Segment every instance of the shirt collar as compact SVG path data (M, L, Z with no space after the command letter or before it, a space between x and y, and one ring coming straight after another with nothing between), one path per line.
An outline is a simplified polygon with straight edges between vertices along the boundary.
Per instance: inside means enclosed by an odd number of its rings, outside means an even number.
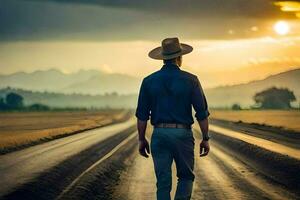
M180 70L179 66L178 66L175 64L164 64L161 69L162 70Z

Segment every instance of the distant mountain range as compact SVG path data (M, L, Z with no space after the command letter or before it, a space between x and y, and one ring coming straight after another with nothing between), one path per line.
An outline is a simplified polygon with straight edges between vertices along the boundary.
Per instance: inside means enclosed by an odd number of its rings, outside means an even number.
M37 91L44 91L65 93L70 94L70 93L91 94L103 94L107 93L116 92L120 94L129 94L138 92L138 87L140 83L140 79L132 76L121 74L116 73L112 74L96 70L81 70L75 73L67 74L55 69L49 69L51 70L40 71L36 71L31 73L19 72L9 75L0 75L0 88L10 87L15 88L20 88L28 90Z
M83 70L70 74L66 74L53 69L45 71L36 71L32 73L27 73L21 72L9 75L0 75L0 88L7 88L0 90L0 96L4 96L8 91L15 91L23 94L27 103L44 103L51 106L74 106L78 107L82 106L87 107L93 106L98 107L112 106L113 107L135 107L137 95L141 80L142 79L131 76L122 74L111 74L95 70ZM235 103L239 103L242 107L248 107L254 104L253 96L258 92L273 86L288 88L293 91L297 98L298 106L300 101L300 68L270 76L262 80L253 81L245 84L218 87L205 90L209 105L212 107L228 107ZM5 87L16 88L20 90L10 89ZM113 91L121 95L111 94ZM106 93L110 93L110 95L103 95Z

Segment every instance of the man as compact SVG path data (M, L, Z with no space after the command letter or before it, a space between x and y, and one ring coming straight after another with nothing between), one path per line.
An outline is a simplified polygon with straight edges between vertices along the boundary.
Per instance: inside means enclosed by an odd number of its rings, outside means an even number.
M164 64L161 70L155 72L144 79L141 85L136 113L138 120L137 124L139 136L139 151L142 156L147 157L150 152L148 142L145 137L145 133L149 116L151 116L151 124L155 127L151 139L151 149L157 181L157 200L171 200L170 194L172 181L171 165L174 159L176 165L178 181L175 197L176 200L189 200L191 197L194 178L193 170L194 168L194 139L191 127L193 123L192 106L196 112L195 116L201 128L203 139L200 145L200 156L205 156L209 153L208 119L209 114L206 99L197 76L179 69L182 63L182 56L191 52L193 48L186 44L179 43L178 38L167 38L162 41L162 46L154 49L149 54L150 58L163 60Z

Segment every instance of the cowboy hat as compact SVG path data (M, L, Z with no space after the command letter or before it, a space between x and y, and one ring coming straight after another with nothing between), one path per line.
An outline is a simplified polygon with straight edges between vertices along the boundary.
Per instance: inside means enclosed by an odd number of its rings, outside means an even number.
M161 60L167 60L178 57L182 55L188 54L188 53L192 52L193 48L192 46L186 44L180 43L178 38L167 38L163 40L162 43L161 47L158 47L150 51L148 55L151 58Z

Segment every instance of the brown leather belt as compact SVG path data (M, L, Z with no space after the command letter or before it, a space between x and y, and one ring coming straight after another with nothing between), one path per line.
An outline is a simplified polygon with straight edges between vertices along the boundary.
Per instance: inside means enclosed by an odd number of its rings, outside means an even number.
M184 124L170 123L160 123L153 126L156 128L180 128L187 129L191 129L191 126L189 125Z

